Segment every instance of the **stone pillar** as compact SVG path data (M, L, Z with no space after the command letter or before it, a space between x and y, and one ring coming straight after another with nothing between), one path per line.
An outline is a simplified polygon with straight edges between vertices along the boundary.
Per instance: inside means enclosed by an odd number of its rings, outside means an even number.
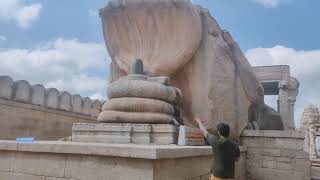
M294 120L294 107L298 93L299 83L295 78L291 77L289 81L284 81L280 82L279 87L279 98L278 103L279 107L278 108L284 124L284 129L287 130L293 130L295 129Z
M284 130L288 130L289 128L289 110L288 95L288 91L286 83L280 82L279 87L279 112L281 116L284 126Z
M294 107L296 100L295 98L288 98L288 121L289 119L288 123L288 127L290 130L294 130L295 129L294 118Z
M309 151L310 159L316 159L317 157L316 147L315 140L315 136L316 130L312 128L309 129L310 143L310 147Z

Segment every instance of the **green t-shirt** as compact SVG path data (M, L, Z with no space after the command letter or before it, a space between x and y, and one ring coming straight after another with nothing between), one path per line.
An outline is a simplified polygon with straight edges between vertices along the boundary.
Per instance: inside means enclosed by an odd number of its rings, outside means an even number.
M230 139L228 138L219 138L219 139L215 136L209 133L208 133L206 137L206 138L208 142L212 147L214 156L214 160L212 170L212 174L217 177L220 178L227 179L231 179L235 178L235 166L236 158L237 160L240 156L240 152L239 145Z

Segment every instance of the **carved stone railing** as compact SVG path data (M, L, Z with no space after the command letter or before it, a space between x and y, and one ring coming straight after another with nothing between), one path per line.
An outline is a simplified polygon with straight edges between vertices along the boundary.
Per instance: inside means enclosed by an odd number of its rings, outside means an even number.
M4 99L13 101L18 102L36 105L48 108L70 112L96 117L101 111L102 102L98 100L92 100L87 97L82 97L77 94L71 94L65 91L61 92L54 88L47 89L42 85L38 84L34 85L30 85L29 81L22 80L18 81L14 81L11 77L7 76L0 76L0 99Z

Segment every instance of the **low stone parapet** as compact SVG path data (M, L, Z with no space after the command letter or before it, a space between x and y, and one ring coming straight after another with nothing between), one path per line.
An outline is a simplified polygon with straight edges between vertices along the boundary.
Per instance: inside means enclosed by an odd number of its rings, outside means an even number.
M38 84L36 85L32 85L27 81L23 80L15 81L8 76L0 76L0 99L10 100L12 101L30 104L37 105L43 107L54 109L86 115L97 117L101 110L102 102L96 100L92 100L87 97L81 97L80 95L76 94L73 95L65 91L61 92L54 88L47 89L42 85Z
M305 133L301 131L267 131L247 130L242 133L241 140L241 144L247 147L247 171L248 180L265 180L269 179L286 180L288 179L293 180L310 180L311 168L311 164L308 153L303 151L304 143Z
M56 89L53 88L47 89L42 85L30 85L30 83L26 81L13 81L9 76L0 76L0 120L1 124L0 129L0 139L12 140L22 136L31 136L38 140L57 140L64 137L71 136L71 128L73 123L82 122L96 122L96 119L101 110L101 102L97 100L94 101L87 97L84 98L77 94L73 95L67 92L60 92Z

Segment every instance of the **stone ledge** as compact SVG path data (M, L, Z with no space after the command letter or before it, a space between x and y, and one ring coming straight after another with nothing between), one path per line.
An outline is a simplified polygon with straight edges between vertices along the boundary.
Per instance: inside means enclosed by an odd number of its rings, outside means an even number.
M0 140L0 151L7 151L30 152L50 153L61 154L70 154L93 155L105 156L124 157L156 160L157 159L178 158L187 157L208 156L212 155L212 150L210 146L188 146L166 145L148 145L126 144L114 144L92 143L71 142L49 141L37 141L32 144L19 144L14 141L8 141ZM240 151L243 152L247 151L246 147L240 147Z
M241 135L241 137L257 137L274 138L289 138L304 139L305 137L305 132L303 131L287 131L269 130L245 130Z

